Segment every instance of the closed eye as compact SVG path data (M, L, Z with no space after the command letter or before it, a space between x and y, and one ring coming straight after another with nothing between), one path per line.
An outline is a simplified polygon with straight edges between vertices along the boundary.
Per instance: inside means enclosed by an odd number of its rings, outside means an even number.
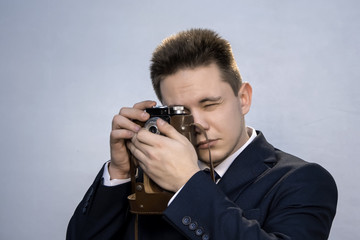
M212 107L220 104L218 103L210 103L212 104L208 104L204 105L204 108L207 108Z
M221 106L222 101L218 101L220 102L210 102L203 104L203 108L208 111L210 111L216 109L220 104Z

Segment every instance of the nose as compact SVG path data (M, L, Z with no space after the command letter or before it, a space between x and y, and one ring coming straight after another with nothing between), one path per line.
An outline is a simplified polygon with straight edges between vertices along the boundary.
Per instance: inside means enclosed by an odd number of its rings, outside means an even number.
M201 126L204 130L208 130L209 129L209 125L207 120L205 116L202 114L198 112L192 112L193 117L194 119L194 123L199 124L197 125L201 125ZM196 132L198 133L201 133L200 129L196 128Z

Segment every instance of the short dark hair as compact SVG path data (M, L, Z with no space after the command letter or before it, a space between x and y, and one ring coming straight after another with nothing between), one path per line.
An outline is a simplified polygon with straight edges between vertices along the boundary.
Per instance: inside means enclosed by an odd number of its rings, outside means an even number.
M220 69L224 81L230 84L236 96L241 85L242 81L240 73L233 55L230 43L226 40L222 38L214 31L207 29L191 29L189 30L180 32L165 39L162 42L155 50L152 56L150 69L152 82L155 92L160 101L162 101L160 86L161 81L166 77L175 73L179 70L188 68L193 69L197 67L210 65L211 63L215 63Z

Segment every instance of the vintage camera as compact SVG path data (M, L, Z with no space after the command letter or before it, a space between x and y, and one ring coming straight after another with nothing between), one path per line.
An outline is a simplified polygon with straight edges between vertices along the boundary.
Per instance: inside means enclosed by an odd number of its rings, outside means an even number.
M132 155L132 159L130 162L131 167L130 167L132 187L132 194L128 196L128 198L130 205L130 212L137 214L161 214L166 209L168 202L173 195L173 193L166 191L159 186L134 164L136 161ZM157 119L160 118L172 125L177 131L183 135L195 146L196 142L196 130L193 117L189 111L183 106L163 106L159 107L148 108L144 110L151 115L147 122L135 122L154 134L161 134L156 123Z
M183 106L172 106L170 107L166 106L162 106L150 108L145 109L146 112L150 114L150 118L145 123L141 124L144 128L151 132L155 134L161 134L156 124L157 119L160 118L167 122L175 128L178 132L187 137L190 142L194 145L196 144L195 127L193 124L194 122L193 117L187 109Z

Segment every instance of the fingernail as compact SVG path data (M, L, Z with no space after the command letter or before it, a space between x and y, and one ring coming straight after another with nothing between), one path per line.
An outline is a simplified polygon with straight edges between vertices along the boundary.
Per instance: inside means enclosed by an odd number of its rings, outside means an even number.
M144 120L145 119L149 117L149 114L147 112L143 112L141 116Z
M140 131L141 127L137 125L137 126L134 127L134 131L136 132Z
M164 125L165 123L165 121L163 119L159 118L158 123L160 125Z

